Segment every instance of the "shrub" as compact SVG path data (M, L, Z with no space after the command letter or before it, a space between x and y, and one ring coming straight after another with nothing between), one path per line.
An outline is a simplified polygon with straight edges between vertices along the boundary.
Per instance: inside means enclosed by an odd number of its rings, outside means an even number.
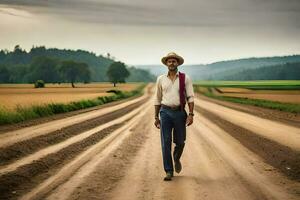
M34 84L35 88L44 88L45 86L45 84L43 80L37 80Z

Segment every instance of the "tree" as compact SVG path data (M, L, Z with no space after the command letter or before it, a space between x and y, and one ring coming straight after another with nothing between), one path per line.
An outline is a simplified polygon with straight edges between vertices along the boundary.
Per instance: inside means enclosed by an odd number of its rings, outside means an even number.
M114 84L114 88L116 85L116 83L125 83L125 78L127 78L130 74L126 67L124 63L120 62L113 62L109 67L107 71L108 80Z
M35 82L35 81L40 79L45 81L46 82L59 82L60 80L60 75L58 71L58 67L59 61L55 59L47 57L41 56L40 57L36 57L33 61L30 66L31 76L31 82Z
M6 54L4 50L0 50L0 64L3 62L6 56Z
M59 71L61 72L62 76L66 81L70 81L72 85L73 89L75 87L74 82L77 81L82 81L86 83L90 81L91 77L91 74L88 66L86 63L82 63L71 61L63 61L61 64Z
M17 83L32 82L32 80L30 78L32 74L30 72L29 74L30 68L30 66L26 65L19 64L17 65L8 65L7 68L9 71L10 75L9 82L13 83Z
M9 81L10 75L9 71L8 70L5 66L1 66L0 64L0 83L7 83Z
M22 50L20 46L21 45L16 45L14 48L14 52L22 52Z
M85 83L89 83L91 79L91 72L88 65L85 63L78 63L76 64L79 71L79 75L78 79L83 82Z

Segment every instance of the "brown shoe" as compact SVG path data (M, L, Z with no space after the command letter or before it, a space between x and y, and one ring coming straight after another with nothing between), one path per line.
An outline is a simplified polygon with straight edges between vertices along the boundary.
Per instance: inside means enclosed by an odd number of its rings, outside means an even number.
M182 169L182 166L180 160L175 160L175 171L178 173L180 173Z
M171 181L173 176L173 173L171 172L167 172L165 178L164 176L164 181Z

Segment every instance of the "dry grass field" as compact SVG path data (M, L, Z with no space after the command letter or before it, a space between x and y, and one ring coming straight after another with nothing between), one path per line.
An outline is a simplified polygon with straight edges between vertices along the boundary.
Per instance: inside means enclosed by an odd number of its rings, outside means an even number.
M71 84L46 84L46 88L34 88L32 84L0 84L0 107L10 110L14 110L17 106L28 107L34 105L39 105L49 103L67 103L73 101L77 101L81 100L92 99L101 96L109 96L114 94L105 92L112 89L126 91L131 91L137 88L141 84L137 83L133 83L117 84L115 88L111 83L92 83L90 84L75 84L76 87L72 89Z

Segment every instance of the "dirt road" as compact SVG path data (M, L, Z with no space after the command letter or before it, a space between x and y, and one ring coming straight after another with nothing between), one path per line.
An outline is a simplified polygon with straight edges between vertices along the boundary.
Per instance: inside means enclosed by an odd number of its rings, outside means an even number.
M299 157L300 144L299 140L300 128L292 125L266 119L198 98L195 100L196 110L193 125L188 127L186 144L182 158L183 169L180 174L176 174L171 182L163 182L164 173L163 169L159 129L154 128L154 106L152 105L153 85L149 85L144 95L134 101L130 100L119 105L110 111L106 109L88 112L61 120L4 133L1 137L0 150L0 199L141 199L206 199L217 200L236 199L240 200L283 199L295 200L300 198Z

